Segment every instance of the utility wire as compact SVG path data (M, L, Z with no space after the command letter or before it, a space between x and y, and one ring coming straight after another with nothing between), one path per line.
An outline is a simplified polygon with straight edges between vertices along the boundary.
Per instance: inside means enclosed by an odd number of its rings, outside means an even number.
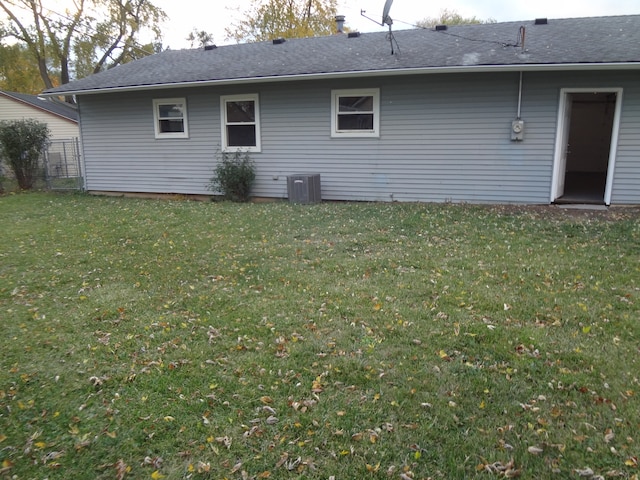
M505 42L494 40L490 40L470 37L449 32L445 30L439 30L435 33L447 35L470 41L483 43L496 44L505 47L523 47L525 31L523 26L521 26L515 43L509 42ZM394 22L400 23L414 28L428 30L432 30L432 28L418 25L405 21L394 19ZM371 20L375 21L364 15L361 15Z

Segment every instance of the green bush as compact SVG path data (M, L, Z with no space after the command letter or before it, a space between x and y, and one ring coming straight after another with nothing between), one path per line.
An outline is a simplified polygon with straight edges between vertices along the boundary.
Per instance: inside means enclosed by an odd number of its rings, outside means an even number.
M248 152L237 151L235 152L223 152L218 155L218 163L214 170L214 175L209 185L210 190L221 193L225 199L240 202L245 202L249 200L251 189L255 179L255 165Z
M39 161L46 147L50 132L46 124L33 119L0 121L0 152L13 172L20 188L26 190L32 188L37 177Z

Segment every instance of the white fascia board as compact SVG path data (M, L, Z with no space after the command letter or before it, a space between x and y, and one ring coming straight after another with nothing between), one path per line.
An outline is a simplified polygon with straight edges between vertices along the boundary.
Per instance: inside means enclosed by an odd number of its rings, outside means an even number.
M463 66L427 67L346 72L336 72L259 77L255 77L168 83L148 85L138 85L101 88L50 93L42 92L41 96L84 95L117 92L147 91L152 90L191 87L235 85L331 79L380 77L428 74L508 72L592 71L631 70L640 70L640 62L626 62L624 63L604 63L544 64L530 64Z

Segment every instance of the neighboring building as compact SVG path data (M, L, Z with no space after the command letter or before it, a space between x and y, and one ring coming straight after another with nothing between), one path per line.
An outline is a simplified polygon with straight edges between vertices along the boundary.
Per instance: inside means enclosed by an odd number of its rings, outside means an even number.
M0 91L0 121L7 120L35 119L48 125L51 133L51 139L66 139L79 137L78 117L77 110L74 106L58 101L33 95L12 92Z
M640 204L640 15L626 16L514 22L369 33L264 42L191 50L165 51L47 91L45 95L76 95L81 115L87 190L97 192L141 192L205 194L219 151L249 150L258 170L254 196L286 199L288 175L320 173L323 199L340 200L548 204L563 201L627 204Z

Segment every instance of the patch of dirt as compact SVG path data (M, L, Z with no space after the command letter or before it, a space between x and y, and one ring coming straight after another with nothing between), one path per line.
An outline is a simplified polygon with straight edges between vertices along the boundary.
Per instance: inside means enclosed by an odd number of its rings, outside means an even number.
M580 208L573 206L547 205L499 205L491 208L505 213L520 214L532 214L544 218L587 220L610 221L615 221L631 219L635 219L640 220L640 206L613 206L605 208L590 208L586 207Z

